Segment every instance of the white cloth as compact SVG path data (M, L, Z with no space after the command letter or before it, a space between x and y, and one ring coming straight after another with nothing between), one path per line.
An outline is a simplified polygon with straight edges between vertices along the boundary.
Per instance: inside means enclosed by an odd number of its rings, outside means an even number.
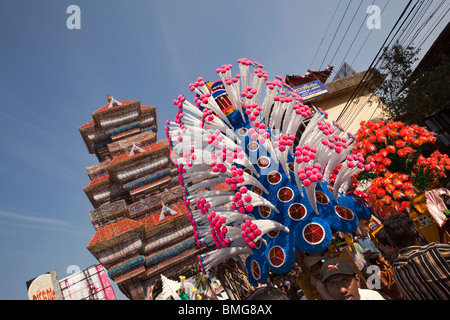
M368 289L362 289L358 288L358 291L360 295L360 300L385 300L377 291Z
M439 188L435 189L425 192L426 202L426 206L430 214L433 218L438 226L442 227L447 219L443 212L448 209L440 195L445 195L450 196L450 190L443 188Z

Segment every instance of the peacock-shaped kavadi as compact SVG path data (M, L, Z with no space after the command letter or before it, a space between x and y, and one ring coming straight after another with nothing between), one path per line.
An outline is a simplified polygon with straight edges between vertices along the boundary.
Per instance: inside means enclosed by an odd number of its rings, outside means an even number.
M198 258L204 272L232 256L246 255L246 270L251 284L265 283L270 270L280 274L289 271L295 264L295 249L309 253L318 253L326 250L332 239L332 230L350 233L356 230L359 219L369 220L371 214L368 206L354 195L345 195L353 176L359 172L371 169L371 164L366 164L362 154L351 154L354 137L350 134L345 135L341 126L335 122L327 123L327 113L319 109L315 110L303 103L301 98L279 75L271 82L261 64L245 59L238 59L239 73L233 76L230 65L224 65L216 70L220 79L212 83L205 82L201 76L189 86L194 95L193 104L182 95L173 101L179 109L174 121L167 121L166 133L173 150L178 156L174 161L179 173L179 180L186 190L185 202L190 211L189 216L198 246L214 248ZM333 169L343 162L332 188L329 182Z

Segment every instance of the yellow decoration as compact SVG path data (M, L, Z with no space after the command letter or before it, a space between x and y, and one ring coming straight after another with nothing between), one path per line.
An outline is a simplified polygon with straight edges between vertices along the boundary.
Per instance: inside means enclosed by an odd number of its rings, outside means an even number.
M345 233L344 236L344 238L349 247L350 252L351 251L355 251L355 246L354 248L353 240L350 234Z
M412 200L412 204L415 209L411 210L410 214L409 214L415 223L416 226L428 242L439 242L440 240L439 232L436 224L434 220L428 211L426 206L426 202L425 193L423 193L416 197ZM431 223L425 227L420 224L420 216L422 215L426 216L430 219Z

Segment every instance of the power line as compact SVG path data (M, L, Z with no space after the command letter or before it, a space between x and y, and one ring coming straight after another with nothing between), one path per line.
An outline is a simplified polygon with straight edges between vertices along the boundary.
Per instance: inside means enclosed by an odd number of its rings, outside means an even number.
M359 55L361 51L368 39L374 29L370 29L370 30L364 41L358 51L354 58L350 64L351 65L353 65L355 61ZM380 16L376 21L377 23L378 21L385 10L389 2L390 1L387 1L382 10ZM365 22L365 19L364 20Z
M403 41L399 41L402 45L407 42L408 38L412 35L411 39L406 46L411 46L414 41L419 35L425 27L431 20L443 5L445 1L446 0L441 0L441 2L437 4L425 20L421 23L420 27L416 28L416 31L412 30L408 35ZM422 19L426 12L430 7L433 1L429 1L425 11L422 13L417 22L418 23L416 23L412 25L417 27L417 26ZM440 21L441 20L439 20L438 25ZM422 46L418 46L419 48Z
M397 42L402 46L413 32L414 29L419 23L432 3L432 0L427 2L423 8L421 7L425 4L424 0L422 0L420 3L416 13L415 13L413 17L402 31L401 35L397 38ZM404 40L402 38L405 36ZM423 10L423 12L420 11ZM411 28L411 30L408 29Z
M333 61L343 42L348 32L348 31L353 23L354 20L363 2L363 0L361 0L361 1L354 14L351 21L348 26L344 34L342 39L339 44L339 45L334 54L331 60L330 59L330 63L331 65Z
M435 13L432 13L426 21L424 21L420 27L416 29L414 33L412 32L415 30L411 30L407 35L403 41L403 42L399 40L399 43L404 44L405 42L406 44L408 39L412 36L411 40L409 41L407 46L410 46L418 35L434 14ZM412 23L413 27L417 26L425 15L432 3L430 0L424 8L423 13L418 17L416 22ZM442 5L442 1L440 6L438 3L439 7L432 12L434 12Z
M385 40L372 62L352 94L337 119L337 121L341 121L341 117L344 120L343 116L346 112L350 104L353 100L359 93L362 87L363 82L364 82L373 69L374 63L379 61L379 56L381 52L384 48L386 43L390 37L405 14L412 2L411 0L409 2L398 19ZM417 4L417 2L408 15L405 20L399 28L401 28L404 23L414 9ZM399 30L398 29L394 36L395 37ZM366 82L366 87L368 84Z
M436 28L440 23L443 19L448 13L450 9L450 3L447 5L448 9L442 12L445 12L441 18L437 21L434 26L430 26L431 29L432 27L432 30L425 34L420 43L418 47L420 48L428 38L431 33L433 33ZM430 30L429 28L428 30Z
M364 16L362 21L356 34L348 48L347 52L345 53L344 57L341 62L338 71L341 68L344 63L347 56L350 51L353 47L353 45L359 34L366 20L366 17ZM372 2L372 6L375 2L375 0L373 0Z
M422 26L418 29L411 40L409 44L411 45L413 42L419 35L424 29L425 27L436 14L437 13L439 9L441 9L445 1L446 0L442 0L435 8L427 19L423 22ZM445 14L439 19L439 17L436 18L437 23L433 25L431 25L429 29L426 31L424 36L428 37L434 30L439 24L445 16L447 14L448 10L448 8L446 12L445 9L441 12ZM419 42L422 43L418 46L419 48L422 46L423 42L421 41ZM431 32L428 31L432 28Z
M351 0L349 0L348 4L341 19L331 42L330 46L329 46L327 51L320 65L319 70L321 69L324 62L333 43L335 39L336 35L340 28L343 20L345 16L349 6L351 2Z
M330 27L333 20L336 15L336 13L340 5L341 1L336 1L339 3L334 11L332 18L331 18L329 23L323 36L320 43L312 60L309 65L310 67L311 69L313 64L313 63L316 58L318 52L322 44L325 37L328 32L329 28Z
M337 119L337 121L339 121L345 113L347 109L352 101L356 96L360 89L362 84L366 79L366 78L372 70L372 67L383 49L384 48L386 43L400 22L410 6L412 2L412 0L410 0L403 11L400 16L397 20L387 37L376 55L369 67L366 71L363 77L360 81L349 100L347 102ZM417 4L416 2L416 4L406 18L402 25L406 20L414 9ZM398 32L397 30L396 35Z
M384 50L390 46L394 39L399 39L403 34L406 31L407 27L402 29L403 26L409 19L413 20L418 13L423 3L423 0L417 8L417 11L415 12L418 3L415 4L402 23L397 30L387 46L383 49L384 43L380 50ZM346 114L341 123L345 123L348 122L348 124L342 125L346 130L350 125L351 119L353 115L359 113L364 106L362 103L360 103L352 109L350 112ZM365 91L369 85L369 81L368 80L363 88L361 81L355 91L356 92L355 96L350 99L347 103L346 108L348 108L355 98L360 92L365 92ZM377 61L373 67L369 67L370 72L376 69L379 64L383 61L383 56L379 56ZM375 95L375 90L367 100L370 101ZM381 83L385 82L389 75L386 76ZM363 82L366 75L367 75L367 71L362 80ZM396 35L402 30L403 30L399 36ZM411 14L414 15L410 18ZM375 113L375 109L373 113Z
M420 8L423 4L423 0L419 6L417 10L413 15L409 22L397 39L398 43L410 26L412 21L415 21L412 25L417 27L422 20L429 8L430 8L431 2L428 3L430 4L422 9ZM432 18L442 6L444 1L441 1L438 5L434 7L431 12L422 23L416 30L412 29L409 34L414 34L413 38L409 41L408 46L412 45L411 44L424 28L431 20ZM443 15L437 19L439 21L432 26L426 31L429 31L432 27L432 30L423 37L428 37L440 23L446 15L450 9L447 9ZM361 104L345 116L341 119L349 119L355 112L359 112L364 105ZM372 91L372 93L368 99L370 101L376 93ZM413 8L406 19L402 24L403 25L409 17L415 8ZM405 43L407 39L408 41L409 35L403 39L403 43ZM378 60L377 64L382 61L381 56ZM373 112L371 118L377 109L376 107ZM388 74L385 78L382 82L386 81ZM423 43L423 41L419 47L420 48ZM395 36L391 41L392 42L394 40ZM401 30L399 29L396 34ZM344 128L347 127L343 125Z

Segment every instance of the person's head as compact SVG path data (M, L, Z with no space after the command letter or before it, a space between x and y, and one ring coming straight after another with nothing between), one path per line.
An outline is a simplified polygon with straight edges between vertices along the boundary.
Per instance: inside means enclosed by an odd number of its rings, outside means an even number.
M381 253L377 252L373 253L371 253L368 257L368 262L373 265L376 265L381 266L385 261L385 260Z
M322 266L320 276L321 274L321 279L325 286L330 296L335 300L360 300L360 295L358 291L360 280L355 270L349 261L339 258L333 258L325 261Z
M305 264L309 270L312 275L317 278L319 278L322 265L322 259L323 257L319 255L308 255L304 260Z
M389 241L385 228L381 228L375 235L376 240L378 241L379 247L379 248L384 256L390 261L394 260L397 255L397 249L390 244Z
M383 223L384 227L382 228L385 230L390 244L398 250L410 246L417 244L417 234L414 223L412 219L404 215L400 214L393 214L386 219Z
M256 290L251 293L247 300L289 300L289 297L282 291L278 288L271 286L264 286L266 287L261 287L256 289Z

